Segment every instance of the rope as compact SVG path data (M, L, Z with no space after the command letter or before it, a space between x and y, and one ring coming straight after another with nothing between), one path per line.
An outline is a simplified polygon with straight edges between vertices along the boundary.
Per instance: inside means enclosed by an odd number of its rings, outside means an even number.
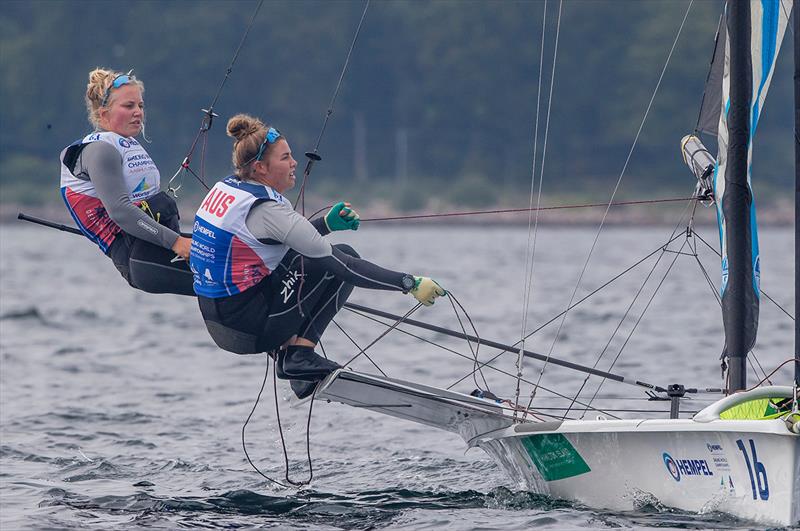
M233 67L256 19L264 0L259 0L246 29L234 54L230 64L227 69L224 77L208 109L202 109L204 115L199 129L184 159L175 173L170 179L167 186L169 192L177 199L177 192L182 186L182 173L185 171L190 173L207 191L211 188L203 181L205 161L205 154L207 142L207 133L211 129L214 117L218 116L213 110L220 96L224 86L230 75L232 73ZM203 138L203 142L201 150L201 165L200 176L190 168L191 158L201 137ZM177 186L173 186L173 182L181 176Z
M246 428L256 409L259 402L265 386L269 372L269 356L266 356L266 367L263 381L254 404L242 427L241 436L242 447L247 460L250 465L257 473L270 482L279 486L286 488L290 488L290 487L264 474L252 461L247 451L245 435Z
M481 344L481 340L476 327L465 309L452 292L448 292L448 298L464 335L468 336L466 329L456 308L456 304L461 309L469 323L474 333L474 336L478 339L476 348L473 351L472 342L468 339L466 340L474 359L473 369L473 379L476 387L481 388L474 375L476 372L479 373L484 384L486 390L490 391L489 385L479 366L478 352Z
M596 234L575 286L571 295L562 319L557 330L548 352L548 357L551 355L567 317L568 310L576 295L598 241L614 198L618 191L627 168L651 109L661 83L687 19L694 0L690 1L658 80L628 154L600 223ZM537 384L541 381L547 364L545 360L540 372ZM536 387L534 387L530 401L535 397Z
M616 281L623 276L637 267L663 249L663 244L636 262L617 275L613 277L604 283L572 305L569 309L573 309ZM555 321L565 313L561 312L528 334L525 338L525 340ZM506 350L500 352L483 365L484 366L492 362L505 353L510 352ZM471 375L471 373L469 373L446 388L450 389ZM678 236L667 242L667 245L679 237ZM513 345L513 347L518 347L519 341Z
M540 53L535 122L531 176L531 188L529 202L528 227L528 240L526 246L525 278L523 288L525 295L523 299L521 330L521 349L518 353L516 362L517 378L514 402L515 406L519 406L520 380L523 375L523 363L524 358L522 351L525 347L525 335L527 327L527 319L533 284L534 272L534 261L538 223L538 219L542 188L542 179L540 179L537 197L535 221L532 238L531 231L533 208L533 203L536 169L536 161L538 141L540 104L543 73L547 12L547 0L543 4L542 33L540 48ZM542 157L542 170L544 165L544 157L546 149L546 134ZM549 127L550 106L548 103L547 123ZM552 82L549 94L549 101L552 101ZM559 18L558 23L560 27L561 8L559 6ZM553 65L553 73L555 69L555 54L554 52Z
M681 226L689 206L696 207L697 203L687 203L687 207L685 208L667 240L661 249L661 253L658 257L643 281L613 332L597 358L592 368L596 368L607 351L620 328L633 308L657 267L663 257L668 250L669 245L677 239L678 228ZM574 397L578 398L588 382L590 375L587 375ZM686 245L685 241L681 248Z
M344 307L349 311L359 316L379 324L385 327L394 327L396 331L414 338L458 356L473 362L473 358L469 356L427 339L397 327L397 324L390 324L374 317L349 307ZM485 367L512 378L516 378L515 375L497 367L490 365L491 362L481 363L481 367ZM557 397L569 400L572 398L544 386L539 387L544 391L550 393ZM611 415L605 410L590 406L591 409L600 413ZM522 381L528 384L533 385L532 381L524 379ZM455 384L446 388L451 389ZM581 403L580 405L586 405Z
M789 363L797 362L799 358L791 358L786 360L779 365L768 375L754 386L745 391L751 391L762 385L766 381L785 365Z
M658 285L656 287L647 303L639 316L635 322L633 327L629 333L611 364L609 370L611 370L619 359L623 352L645 315L660 289L663 285L677 260L679 255L675 254L672 261L667 269ZM589 402L590 405L596 397L606 380L606 378L602 378L598 386ZM686 245L686 242L683 242L682 247ZM585 416L586 411L584 411Z
M357 41L371 0L366 0L360 19L355 32L343 66L338 79L332 98L326 111L321 130L317 138L313 151L306 154L308 161L303 174L303 178L295 204L301 205L301 213L304 214L305 201L305 190L307 185L307 181L315 161L322 160L318 154L318 150L327 127L328 122L334 111L334 106L337 98L345 75L348 68L351 56Z
M422 303L418 303L407 312L399 319L371 342L343 365L342 368L346 367L356 359L363 354L376 343L390 332L422 306Z
M795 317L784 308L767 293L761 289L759 289L760 293L763 295L778 308L790 319L795 322ZM696 237L710 249L719 257L721 257L720 252L699 235L695 233Z
M425 219L447 217L467 216L493 214L516 213L536 211L545 211L587 208L621 206L664 203L672 202L695 201L698 199L693 197L687 198L684 197L680 198L673 198L650 200L637 200L606 203L593 203L551 206L547 207L499 209L468 211L462 211L445 213L425 214L395 216L371 218L361 218L362 222L395 221L400 220Z

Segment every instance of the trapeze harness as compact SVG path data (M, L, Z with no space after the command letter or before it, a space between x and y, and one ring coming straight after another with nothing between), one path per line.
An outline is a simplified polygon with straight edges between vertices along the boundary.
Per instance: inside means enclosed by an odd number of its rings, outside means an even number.
M201 311L210 334L219 348L239 354L266 352L277 348L295 334L316 342L356 286L374 289L402 291L404 273L387 270L360 258L349 245L332 245L320 237L330 233L321 218L310 222L293 210L290 201L270 187L231 176L217 183L204 199L194 221L190 264ZM250 218L270 215L272 222L293 224L291 229L282 234L260 233Z
M180 229L178 210L175 201L160 189L160 173L147 152L134 138L124 137L112 132L94 132L66 147L61 153L61 195L72 217L83 234L111 258L117 268L131 286L153 293L171 293L193 295L190 271L185 260L173 261L175 255L166 245L172 246L164 241L171 237L173 241ZM97 142L113 146L119 156L122 166L122 183L108 183L120 188L120 195L127 193L128 200L145 213L135 210L137 219L127 220L133 235L124 230L110 215L98 192L98 184L92 181L107 178L102 170L93 176L84 164L83 155L91 159L89 151L84 154L85 148ZM102 145L103 153L94 158L99 160L110 152Z

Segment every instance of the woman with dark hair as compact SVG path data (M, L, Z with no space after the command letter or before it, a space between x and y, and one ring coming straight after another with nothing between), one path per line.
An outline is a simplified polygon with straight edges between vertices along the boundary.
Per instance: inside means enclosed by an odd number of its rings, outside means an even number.
M279 378L291 379L293 391L300 397L309 395L318 381L341 366L315 353L314 349L328 325L346 301L354 287L410 293L422 304L429 305L446 291L431 279L388 270L362 259L349 245L332 245L322 237L333 231L358 229L358 215L345 202L338 203L323 217L310 222L295 210L283 194L294 186L297 165L287 141L277 130L250 116L240 114L230 119L227 126L228 135L234 138L233 161L237 173L215 184L205 198L195 218L190 262L201 311L211 335L221 348L237 353L276 352L276 372Z

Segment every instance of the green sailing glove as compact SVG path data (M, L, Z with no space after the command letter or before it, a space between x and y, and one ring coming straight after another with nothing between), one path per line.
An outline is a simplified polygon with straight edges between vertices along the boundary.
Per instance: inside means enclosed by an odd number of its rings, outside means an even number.
M325 216L324 220L326 225L331 232L335 231L350 230L357 230L360 223L360 218L357 212L351 208L350 203L342 202L337 202Z
M433 305L436 298L448 294L437 282L430 278L426 277L420 277L414 276L414 287L408 292L417 299L422 305L429 306Z

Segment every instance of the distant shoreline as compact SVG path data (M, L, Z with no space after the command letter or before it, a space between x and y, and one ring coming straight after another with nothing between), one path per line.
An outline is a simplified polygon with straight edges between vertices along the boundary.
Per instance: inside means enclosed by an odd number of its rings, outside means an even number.
M429 226L527 226L529 219L528 212L438 217L434 218L399 220L369 220L375 218L431 214L437 211L421 212L400 212L384 205L368 209L359 208L359 212L365 223L374 226L424 225ZM638 205L627 207L611 207L604 223L610 226L659 226L676 224L685 207L676 204L671 207L645 208ZM27 205L0 203L0 224L8 225L22 222L16 218L19 212L74 227L74 222L62 204ZM596 207L579 210L561 211L540 211L538 223L545 226L597 226L603 218L605 207ZM762 205L758 211L758 222L760 226L791 227L794 223L794 212L787 200L784 204ZM716 214L712 207L698 206L695 212L694 224L700 226L716 225ZM182 209L181 216L183 224L187 228L194 213L188 209ZM507 205L493 205L484 210L514 208ZM469 211L468 208L444 210L449 213ZM318 208L307 206L307 211L314 212Z

